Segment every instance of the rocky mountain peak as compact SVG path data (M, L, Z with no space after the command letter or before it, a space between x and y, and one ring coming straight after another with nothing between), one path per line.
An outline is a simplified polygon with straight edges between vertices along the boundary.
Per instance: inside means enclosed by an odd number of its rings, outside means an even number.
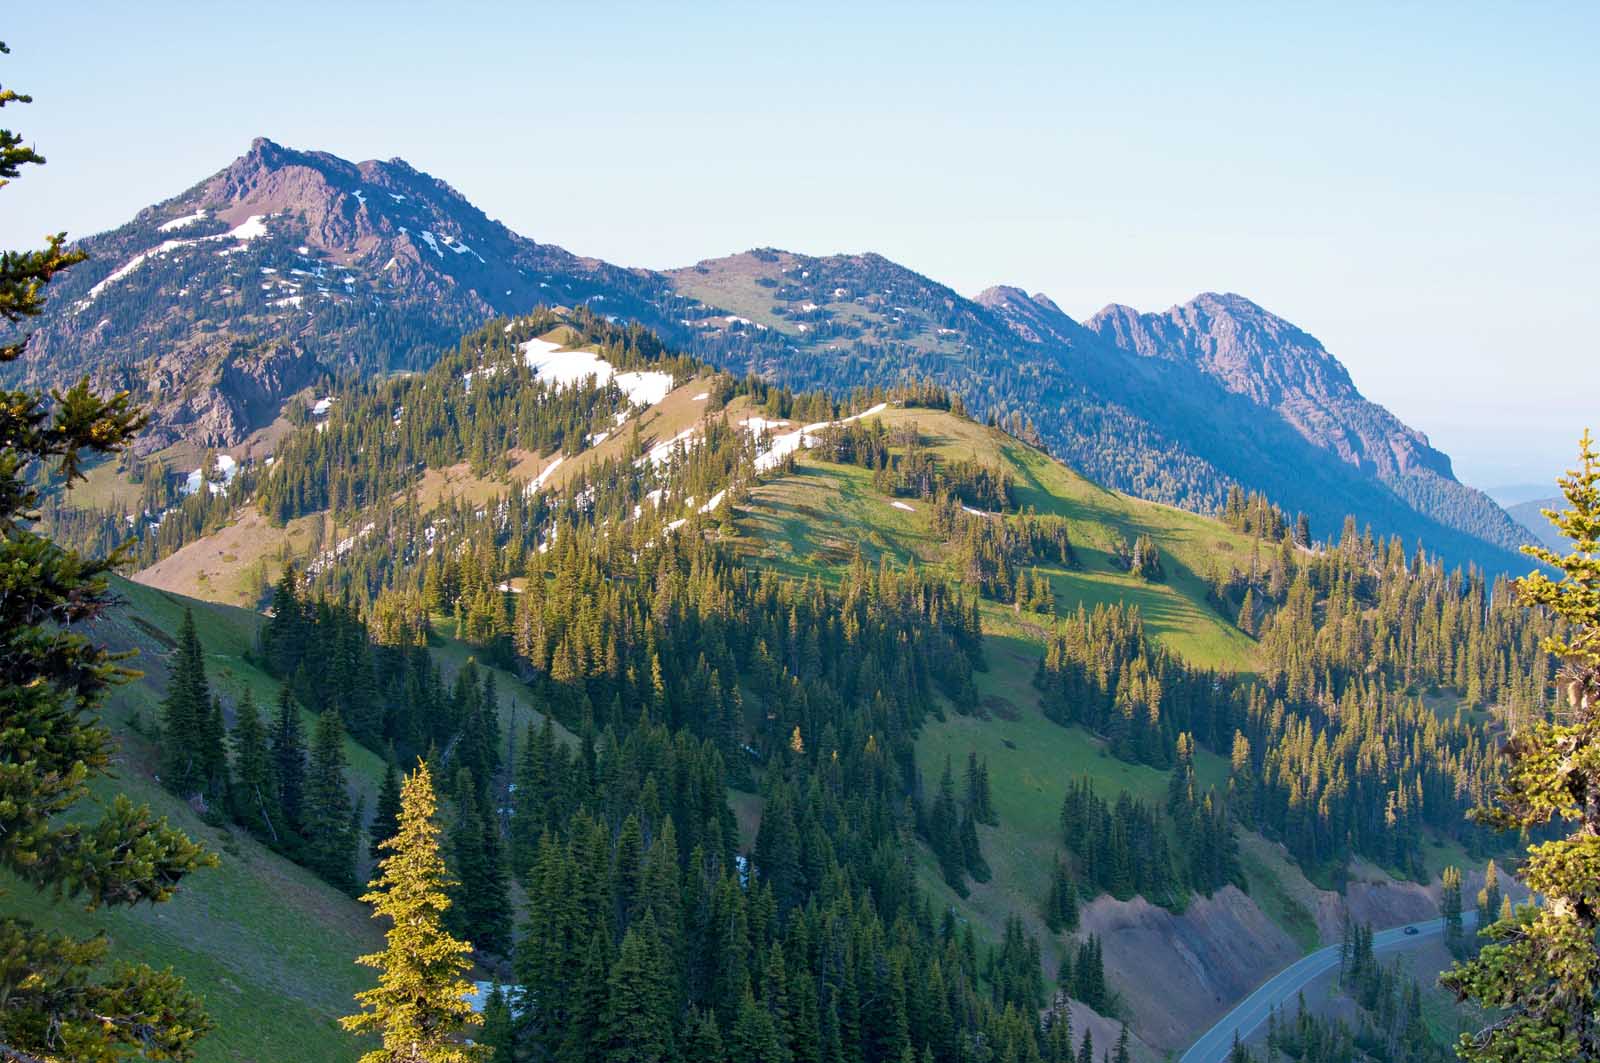
M974 301L988 308L998 310L1008 307L1015 307L1029 302L1030 298L1023 289L1009 285L995 285L983 290L974 297Z
M1107 306L1087 321L1085 326L1116 346L1144 357L1177 360L1191 365L1260 405L1275 406L1294 394L1324 399L1363 401L1345 368L1312 335L1239 294L1207 292L1162 313L1143 313L1118 303Z
M126 225L80 242L91 258L55 285L26 363L4 369L11 376L42 380L86 370L109 386L128 387L152 408L154 423L139 445L155 449L185 438L229 446L276 414L275 402L325 373L426 364L440 346L494 314L522 311L540 303L569 304L634 295L627 273L520 236L491 220L447 184L397 160L354 163L324 152L303 151L257 136L242 155L183 193L142 211Z
M1360 395L1345 367L1314 336L1238 294L1207 292L1164 312L1144 314L1125 306L1111 304L1085 323L1107 343L1144 358L1173 361L1200 371L1227 390L1279 415L1315 445L1335 452L1342 460L1388 479L1424 470L1453 481L1449 458L1430 446L1426 436Z
M1055 342L1071 346L1081 327L1047 296L1041 293L1030 295L1022 288L1006 285L997 285L980 292L974 301L999 315L1014 332L1031 343Z

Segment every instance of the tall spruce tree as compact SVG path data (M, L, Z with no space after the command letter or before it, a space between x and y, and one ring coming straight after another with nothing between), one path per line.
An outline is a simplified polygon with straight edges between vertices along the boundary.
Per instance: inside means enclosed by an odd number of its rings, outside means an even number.
M278 808L273 780L272 759L265 728L252 694L246 689L236 709L236 723L231 738L233 749L233 806L235 819L255 836L275 846L283 843L278 827L283 815Z
M1460 869L1450 866L1442 871L1440 909L1444 924L1444 933L1447 949L1459 959L1464 954L1465 946L1463 923L1463 906Z
M960 815L956 799L950 759L947 755L928 823L929 843L939 861L942 872L948 884L961 896L968 894L965 879L967 853L963 843Z
M321 877L338 888L348 890L354 887L356 835L351 829L352 807L345 776L344 729L337 711L330 708L319 717L313 745L305 799L305 823L306 843L303 862Z
M491 989L485 1003L482 1032L477 1039L488 1051L483 1063L515 1063L515 1024L509 997L503 988L497 983Z
M280 690L278 708L273 724L271 738L271 761L275 806L282 812L284 830L298 834L303 828L304 803L306 779L306 743L299 709L286 684Z
M603 1022L603 1033L606 1063L658 1063L671 1059L673 1054L672 987L666 970L653 915L647 911L642 920L626 932L609 975L609 995Z
M208 816L218 819L228 807L231 799L231 774L227 750L227 730L220 698L213 694L202 717L197 741L202 793L206 799Z
M511 938L510 920L511 910L497 822L486 813L487 798L481 799L470 771L464 768L456 776L456 821L448 836L449 862L456 883L451 889L452 907L446 919L447 928L454 934L470 938L479 950L508 955Z
M162 733L161 778L164 786L183 797L191 797L205 790L207 765L213 759L204 745L210 738L211 691L205 674L203 653L191 609L185 609L177 646L173 656L167 694L162 703Z
M442 916L451 904L446 894L449 881L439 843L439 829L434 820L437 802L428 768L421 763L404 781L398 833L383 845L388 854L379 864L380 873L362 899L374 907L373 917L389 920L384 951L359 957L357 962L380 971L379 985L355 995L363 1011L340 1020L347 1031L379 1034L383 1046L363 1054L360 1063L479 1063L486 1049L465 1042L467 1032L481 1021L465 998L474 987L461 976L470 968L470 944L454 939L443 929Z
M374 815L369 832L371 853L376 860L382 843L392 836L397 828L400 809L400 784L391 749L385 765L385 774L380 786Z
M1476 899L1478 922L1478 928L1487 928L1498 919L1502 898L1502 892L1499 882L1499 874L1496 862L1491 858L1486 863L1483 887L1479 891Z
M1561 575L1557 580L1538 570L1516 583L1518 595L1531 608L1547 609L1565 623L1543 646L1562 663L1556 682L1564 705L1551 720L1534 722L1507 742L1508 775L1493 806L1474 813L1479 821L1504 830L1540 829L1557 820L1571 827L1566 837L1533 846L1519 876L1529 890L1544 896L1543 905L1526 905L1479 932L1489 940L1475 959L1457 965L1440 979L1447 987L1497 1013L1495 1021L1475 1034L1463 1035L1457 1053L1470 1063L1562 1063L1600 1060L1600 732L1600 455L1587 431L1580 442L1579 466L1560 481L1568 508L1545 514L1572 545L1566 556L1542 547L1525 547L1525 552Z
M95 394L86 380L55 396L21 390L0 391L0 865L43 905L69 903L121 907L169 900L187 875L215 860L163 820L118 794L95 823L70 818L95 777L108 777L114 741L95 713L109 688L131 677L110 653L80 632L114 604L107 577L121 556L93 560L65 550L31 529L40 497L28 474L35 464L55 464L66 483L80 478L83 459L121 450L144 422L124 392L108 398ZM126 963L108 964L112 943L105 937L81 939L48 931L9 915L0 915L0 1053L6 1059L110 1059L136 1051L149 1060L192 1059L196 1041L210 1026L199 1001L173 973ZM65 234L56 234L42 250L0 254L0 318L11 328L40 312L46 284L85 255L65 249ZM19 134L0 128L0 187L43 160ZM26 335L0 344L0 363L15 361L26 350ZM11 89L0 89L0 108L31 100Z

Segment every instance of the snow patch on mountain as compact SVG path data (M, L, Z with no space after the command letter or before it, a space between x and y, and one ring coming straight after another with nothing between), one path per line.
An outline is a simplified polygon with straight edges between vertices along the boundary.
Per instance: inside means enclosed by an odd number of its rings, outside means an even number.
M165 232L171 232L188 226L205 219L208 215L206 208L201 208L189 214L172 219L158 226L158 231Z
M690 427L672 438L655 446L642 458L634 464L642 464L646 462L659 466L669 461L675 452L678 444L682 443L688 446L693 442L698 430L697 427Z
M208 481L204 467L195 469L188 474L180 492L186 496L197 492L204 481L212 495L222 494L237 474L238 468L237 461L231 455L218 453L215 459L215 468L220 477L220 482Z
M772 437L769 449L755 458L755 467L758 472L770 470L777 467L785 458L799 450L814 445L820 432L833 425L843 424L877 415L887 408L887 403L880 403L865 411L836 421L814 423L795 430ZM756 434L775 423L759 417L751 417L743 423Z
M591 352L564 349L558 344L540 339L532 339L521 344L525 362L540 378L558 389L577 386L592 378L598 386L613 381L633 405L650 405L662 401L671 389L672 381L670 374L653 371L634 371L618 373L610 363Z
M108 287L129 275L153 257L160 257L179 249L207 242L232 238L244 244L267 233L263 215L253 215L242 224L226 233L187 239L178 238L167 240L153 248L141 252L90 288L83 298L75 304L75 312L80 312Z
M267 234L268 230L264 215L251 215L241 224L227 233L222 235L231 237L242 242L248 242Z
M526 493L530 496L542 490L550 477L562 463L565 455L558 455L550 464L545 467L527 487Z

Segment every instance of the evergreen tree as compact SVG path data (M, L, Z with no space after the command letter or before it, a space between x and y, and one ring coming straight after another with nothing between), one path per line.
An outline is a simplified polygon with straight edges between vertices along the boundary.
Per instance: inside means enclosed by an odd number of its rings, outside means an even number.
M261 631L262 656L268 671L281 678L292 677L306 651L305 620L297 593L297 582L295 569L291 565L285 567L275 588L271 610L271 618Z
M1459 959L1465 951L1465 941L1462 916L1463 906L1460 869L1451 866L1442 871L1440 911L1444 921L1445 943L1450 952Z
M22 390L0 391L0 785L0 865L45 906L70 901L117 907L169 900L187 874L214 861L185 836L119 794L96 823L68 815L88 793L91 779L108 777L114 743L95 713L109 688L130 678L111 654L84 635L113 602L106 577L123 557L83 558L30 529L41 498L28 478L31 466L54 463L67 484L81 478L84 456L120 452L144 421L124 392L104 399L85 380L53 397ZM103 965L111 944L106 937L82 939L47 931L10 915L0 915L0 1055L12 1059L110 1059L136 1051L149 1060L189 1060L210 1023L180 978L137 964ZM0 318L11 327L40 312L50 279L86 256L64 249L65 234L56 234L43 250L0 254ZM23 166L45 162L17 133L0 128L0 187L17 177ZM26 335L0 346L0 364L13 362L25 352ZM28 96L0 89L0 106L31 102Z
M337 888L349 890L354 886L356 835L351 831L352 807L345 776L344 730L337 712L330 708L319 717L314 739L306 790L305 813L306 841L303 860L309 868Z
M375 859L383 842L393 835L397 827L400 808L400 789L399 776L392 756L386 760L384 777L380 785L375 812L370 828L370 849Z
M653 916L647 912L642 920L625 934L609 978L609 995L604 1019L603 1038L607 1063L661 1063L672 1058L672 989L664 968Z
M960 816L956 800L950 760L947 756L929 821L928 829L929 843L939 861L946 882L960 895L966 896L965 874L968 862L968 853L963 841Z
M778 1026L770 1012L759 1004L747 985L737 1008L735 1020L729 1034L727 1048L730 1063L788 1063L787 1053L781 1040Z
M208 818L220 820L222 813L230 805L232 783L227 750L227 731L220 699L213 694L202 718L198 742L198 760L202 783L201 791L207 801Z
M993 808L987 760L979 760L975 750L969 752L966 776L966 788L965 801L968 808L979 822L993 826L998 825L998 819Z
M273 778L273 763L266 732L253 696L247 687L236 710L236 724L232 735L234 788L233 789L234 818L253 835L275 846L284 843L278 829L283 816L278 808Z
M439 831L434 819L437 803L427 766L421 764L404 780L398 833L383 845L389 854L379 863L380 873L362 899L374 907L374 917L390 921L384 951L360 957L356 962L380 971L379 985L355 995L363 1011L340 1020L345 1029L358 1033L377 1033L383 1046L362 1055L360 1063L472 1063L483 1058L484 1050L462 1043L467 1030L481 1021L465 998L473 987L461 977L470 967L470 944L454 939L443 930L442 917L450 903L445 891L449 880L439 848Z
M1511 768L1494 806L1478 813L1478 820L1501 829L1541 829L1555 820L1576 824L1570 835L1532 847L1521 876L1528 889L1543 896L1543 905L1529 905L1479 931L1489 941L1474 959L1457 965L1440 980L1459 995L1498 1011L1497 1021L1476 1036L1463 1035L1456 1050L1466 1061L1592 1061L1600 1058L1600 953L1600 907L1596 895L1600 840L1600 458L1587 431L1580 444L1579 467L1561 480L1568 508L1546 514L1572 545L1566 556L1545 548L1525 547L1525 552L1561 575L1558 581L1538 570L1516 583L1519 596L1528 607L1551 610L1566 625L1543 644L1562 664L1556 682L1567 707L1552 721L1534 721L1507 744Z
M1237 621L1238 629L1248 635L1256 635L1256 599L1253 587L1247 587L1240 605Z
M1492 857L1487 863L1485 869L1484 885L1477 894L1477 925L1480 929L1489 927L1498 917L1501 905L1502 893L1499 883L1498 867Z
M1055 863L1044 907L1044 918L1047 926L1054 933L1076 929L1079 917L1077 889L1064 863L1058 858Z
M497 983L492 988L486 1000L483 1014L482 1033L475 1039L488 1051L482 1058L483 1063L515 1063L515 1028L509 999L503 988Z
M299 710L286 685L280 689L278 710L273 723L271 738L272 772L275 806L281 811L285 830L300 833L303 829L306 776L306 744Z
M727 1057L714 1013L704 1012L697 1009L691 1014L682 1058L700 1063L727 1063Z
M969 810L962 814L960 833L960 846L961 856L965 870L976 881L981 883L989 881L991 877L991 870L982 856L974 814Z
M476 948L504 955L510 952L510 906L497 821L486 815L470 770L462 768L457 777L457 817L449 836L450 866L457 883L451 888L452 906L445 924L453 934L471 938Z
M610 938L603 927L596 927L589 936L588 947L576 972L575 984L571 987L562 1029L548 1031L560 1046L555 1058L562 1063L602 1063L605 1057L605 1025L610 996ZM559 980L560 972L545 972L557 976L550 981ZM550 1009L552 1017L560 1014L559 1009Z
M205 672L203 653L191 610L186 609L171 667L168 692L162 704L162 742L161 775L164 786L183 797L204 793L210 781L207 777L208 768L215 763L216 752L210 748L211 740L221 738L212 734L211 720L212 698Z

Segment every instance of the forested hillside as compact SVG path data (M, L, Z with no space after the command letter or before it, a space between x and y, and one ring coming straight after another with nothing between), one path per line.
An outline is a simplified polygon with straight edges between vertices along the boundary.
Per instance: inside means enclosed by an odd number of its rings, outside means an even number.
M588 313L543 311L473 331L425 374L352 381L216 484L130 525L116 511L58 510L110 542L129 536L150 581L182 581L270 609L250 658L269 683L252 710L170 700L156 743L164 763L215 767L162 778L264 845L348 890L365 875L367 845L393 819L393 768L426 759L445 796L446 853L457 880L449 922L507 994L494 996L484 1037L507 1060L622 1053L654 1058L956 1061L989 1044L1020 1058L1078 1059L1085 1039L1110 1048L1126 1022L1133 1056L1180 1046L1267 962L1326 933L1292 892L1370 868L1420 882L1500 850L1462 815L1499 777L1489 751L1494 730L1549 703L1550 664L1536 647L1543 623L1510 603L1506 587L1345 523L1334 540L1260 496L1229 492L1215 521L1094 486L1023 438L970 420L962 399L931 383L829 396L736 379L677 355L653 335ZM1148 902L1173 933L1217 933L1222 911L1262 952L1197 987L1179 970L1156 988L1111 913ZM257 573L247 584L199 580L225 543L254 550L224 566Z

